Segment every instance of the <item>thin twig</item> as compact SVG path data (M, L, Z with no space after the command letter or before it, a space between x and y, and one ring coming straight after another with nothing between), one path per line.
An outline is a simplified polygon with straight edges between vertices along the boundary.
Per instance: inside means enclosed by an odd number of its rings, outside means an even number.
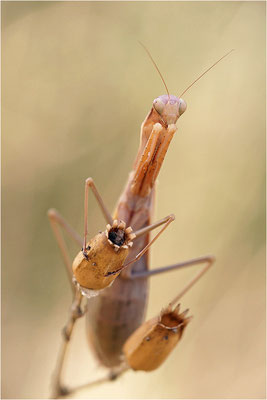
M63 330L63 341L61 345L53 378L52 385L52 393L51 398L56 399L66 395L67 394L67 390L62 383L62 373L67 351L73 330L76 320L84 315L81 309L82 294L76 288L74 295L73 301L71 306L70 313L68 320Z
M115 380L124 373L129 370L129 366L124 365L121 370L115 373L111 371L107 376L79 385L72 388L65 388L65 393L61 396L63 397L67 395L72 395L76 392L80 390L91 388L100 384L108 382L111 382Z
M82 317L84 314L81 309L81 302L83 297L79 290L76 288L72 304L71 306L70 313L68 320L63 330L63 341L59 352L56 366L55 371L53 376L52 389L52 393L51 398L54 399L63 398L70 395L79 390L92 387L106 382L115 380L130 368L126 364L122 365L120 369L111 370L108 375L102 378L83 384L77 386L72 388L67 388L62 382L62 375L68 349L74 326L78 318Z

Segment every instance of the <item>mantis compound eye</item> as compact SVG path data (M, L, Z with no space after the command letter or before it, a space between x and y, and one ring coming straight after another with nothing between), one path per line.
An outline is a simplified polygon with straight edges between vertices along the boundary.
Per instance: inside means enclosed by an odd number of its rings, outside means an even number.
M153 106L157 112L161 115L164 110L165 105L162 101L162 100L158 98L153 101Z
M179 108L179 115L183 114L186 110L187 106L186 102L182 99L180 97Z

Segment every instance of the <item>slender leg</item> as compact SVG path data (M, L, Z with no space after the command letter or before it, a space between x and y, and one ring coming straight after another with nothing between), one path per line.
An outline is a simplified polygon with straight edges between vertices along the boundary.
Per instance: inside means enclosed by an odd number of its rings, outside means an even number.
M152 224L145 227L134 232L133 233L135 234L135 238L132 240L134 240L143 235L147 233L160 226L169 221L170 218L173 218L173 220L175 219L174 215L170 215Z
M49 209L47 213L49 220L57 242L61 252L67 271L68 276L71 286L71 287L74 292L74 287L72 283L72 266L71 261L67 247L63 236L60 227L60 225L81 248L82 244L82 239L80 236L68 223L55 209Z
M88 230L88 194L89 188L91 188L95 196L99 206L107 222L111 225L112 225L113 221L112 217L106 207L103 201L101 196L97 190L93 180L92 178L87 178L85 182L85 188L84 209L84 233L83 250L85 257L87 256L85 250L86 250L86 246Z
M213 256L205 256L197 258L196 258L185 261L184 262L178 263L171 265L150 270L143 271L132 273L131 277L132 279L143 278L147 278L151 276L161 274L159 273L164 273L169 271L176 270L186 267L195 265L199 264L208 263L208 266L210 266L214 263L215 259Z
M120 268L115 271L108 272L107 276L111 275L116 274L126 268L126 267L140 259L150 247L163 232L168 226L170 223L174 221L175 217L173 214L172 214L157 222L142 229L141 229L135 233L138 237L150 231L163 224L165 225L163 227L151 241L137 254L135 258L131 260Z
M182 296L184 296L185 293L190 290L193 285L203 276L212 265L215 261L215 258L211 256L207 257L206 258L207 265L206 265L190 280L175 298L170 302L169 306L172 307L174 306L177 301L179 301Z
M143 278L147 278L153 275L159 274L165 272L173 270L177 270L185 267L205 263L206 265L190 280L180 292L172 301L170 304L171 307L196 283L212 265L216 259L212 256L204 256L206 257L201 257L193 259L180 263L160 268L153 270L132 273L130 279Z

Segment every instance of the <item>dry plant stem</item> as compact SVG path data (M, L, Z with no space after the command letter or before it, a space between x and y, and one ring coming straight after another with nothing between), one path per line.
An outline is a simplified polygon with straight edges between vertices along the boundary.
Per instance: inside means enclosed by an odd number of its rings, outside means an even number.
M124 366L119 372L115 373L112 372L112 371L106 376L102 378L97 379L93 381L90 381L86 383L79 385L75 387L66 389L67 391L68 392L64 395L72 395L76 392L85 389L89 389L95 386L99 385L103 383L111 382L115 380L130 369L129 368L128 366Z
M64 386L62 383L62 376L64 364L71 337L76 320L84 315L81 309L82 294L76 289L70 311L70 314L67 322L63 330L63 341L59 352L56 366L53 379L52 388L52 394L51 398L55 398L56 399L68 394L68 390Z

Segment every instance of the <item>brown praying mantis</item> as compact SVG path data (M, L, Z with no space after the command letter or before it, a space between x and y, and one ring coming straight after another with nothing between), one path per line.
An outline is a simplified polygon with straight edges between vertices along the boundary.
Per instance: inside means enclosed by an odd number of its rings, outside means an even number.
M184 330L191 318L186 316L188 310L180 313L179 304L175 307L180 298L198 281L214 262L214 256L205 256L163 267L150 270L148 266L148 250L175 218L172 214L154 223L151 223L153 206L155 198L155 184L170 143L177 129L176 122L186 109L186 103L181 97L192 85L220 61L230 53L226 54L203 73L178 97L171 95L159 70L147 49L145 49L159 73L168 93L155 99L151 109L141 127L140 146L126 186L119 200L113 216L109 212L92 178L88 178L85 183L84 212L84 235L82 239L56 210L50 208L48 215L66 266L73 293L73 300L68 321L63 331L63 342L59 354L54 376L52 399L72 394L76 390L116 378L129 369L150 371L160 366L181 338ZM68 388L62 382L62 369L66 356L66 352L76 320L86 313L86 328L88 339L97 358L109 371L108 375L102 379L90 382L75 388ZM161 313L143 324L148 296L148 280L155 275L197 264L205 264L202 268ZM88 226L88 199L89 189L91 189L107 223L106 229L87 242ZM66 231L82 249L72 263L60 227ZM149 240L149 233L157 227L162 227L152 240ZM88 298L84 312L81 306L83 295Z

